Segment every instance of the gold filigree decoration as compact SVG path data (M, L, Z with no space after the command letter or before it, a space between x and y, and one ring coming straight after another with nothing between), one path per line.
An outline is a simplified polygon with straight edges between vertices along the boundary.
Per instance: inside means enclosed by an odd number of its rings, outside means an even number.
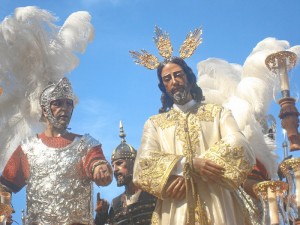
M159 216L157 212L155 210L152 215L151 221L151 225L158 225L159 223Z
M289 70L295 66L297 61L297 56L294 52L288 51L279 51L281 52L277 52L270 55L265 59L265 63L267 67L270 71L276 72L280 65L285 65L287 69L288 70Z
M214 104L201 104L200 107L197 103L190 111L197 119L197 121L201 121L212 122L216 116L218 114L219 114L222 109L222 107L218 105ZM177 121L181 118L185 116L185 114L173 109L170 110L170 111L152 116L151 119L155 124L163 130L173 126L177 124Z
M187 213L187 219L186 224L196 224L207 225L211 223L211 222L208 218L204 202L201 200L199 195L194 187L195 184L191 175L191 167L192 159L195 154L197 148L200 144L200 140L199 135L202 129L200 121L213 122L217 114L219 114L222 109L220 106L212 104L196 104L189 112L185 113L172 109L168 112L151 117L152 122L158 127L163 130L165 129L174 127L175 131L176 141L181 141L183 148L183 154L187 159L187 163L185 164L183 173L186 180L186 190L190 197L187 198L187 203L189 206ZM160 161L161 153L157 158L151 157L147 159L143 159L146 166L141 165L141 171L148 171L138 177L141 179L145 179L143 187L147 186L147 190L154 195L159 196L158 194L162 195L162 190L168 178L161 178L167 174L168 174L172 171L167 169L172 167L162 167L155 163L151 166L151 163ZM154 169L145 168L148 167L153 167ZM155 179L158 175L159 179ZM173 162L179 161L177 160Z
M243 147L231 147L230 144L226 143L222 140L217 142L214 146L204 153L204 159L208 159L225 168L225 172L223 178L220 182L222 185L230 189L236 189L244 182L252 168L250 164L246 159L245 153Z
M277 193L275 194L281 195L287 191L288 189L288 184L282 181L265 181L258 183L253 186L253 190L256 196L259 197L261 196L263 199L267 199L268 195L268 188L270 188L272 192Z
M200 44L202 43L202 37L201 39L202 29L200 28L198 28L193 31L195 32L191 32L187 35L186 39L182 45L179 52L180 52L180 56L182 59L187 58L189 58L194 52L199 45Z
M174 155L158 152L151 151L146 158L141 157L139 163L141 171L139 175L139 186L144 190L159 198L162 198L163 189L167 181L169 176L175 165L183 156Z
M285 160L279 165L279 168L284 175L287 176L285 175L289 174L290 169L291 170L295 172L296 171L300 170L300 158L293 158Z
M186 118L182 118L182 119L178 121L178 127L176 130L176 134L175 134L178 139L182 141L183 145L183 154L186 156L194 157L193 156L196 151L196 147L199 146L199 141L200 143L199 137L199 133L202 129L200 123L199 124L199 119L196 114L189 113Z
M197 200L196 199L195 216L195 224L204 224L211 225L212 223L211 219L208 217L207 212L205 207L205 203L200 199L200 195L198 193L197 196L195 196Z
M159 62L158 58L153 55L149 53L145 50L141 50L142 53L135 51L129 51L131 55L135 60L135 63L141 65L145 66L147 68L152 70L158 67L159 63Z
M151 116L151 120L159 127L163 130L176 125L175 135L183 144L183 152L184 156L187 156L189 151L191 151L191 155L195 153L195 149L199 144L199 133L201 130L201 124L198 122L201 121L212 122L216 116L223 109L219 105L211 104L204 104L200 105L196 104L194 108L191 109L190 113L186 114L173 109L165 113L159 114L152 117ZM188 140L190 141L190 145L188 144Z
M165 58L165 59L169 59L172 56L173 48L170 41L169 36L167 32L163 32L162 29L156 26L155 27L155 31L156 37L154 37L154 41L156 45L158 50L159 50L159 54Z
M183 59L190 57L194 53L196 49L202 42L201 33L202 35L202 28L198 28L188 34L185 40L180 48L180 57ZM163 59L168 61L172 56L173 48L169 36L167 32L163 32L162 29L156 26L155 29L155 33L156 37L153 38L160 55L165 58ZM128 51L134 59L134 62L139 65L141 65L147 68L152 70L157 68L160 64L158 58L144 50L141 50L141 53L137 51Z

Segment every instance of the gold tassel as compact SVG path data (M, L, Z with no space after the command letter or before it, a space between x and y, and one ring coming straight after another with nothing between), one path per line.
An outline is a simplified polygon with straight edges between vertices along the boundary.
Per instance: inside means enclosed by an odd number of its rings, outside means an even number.
M209 225L208 217L207 214L204 203L201 199L199 194L197 192L197 188L196 190L194 179L192 175L193 173L189 163L186 163L184 167L184 174L185 178L186 190L187 210L187 219L186 224L189 225Z

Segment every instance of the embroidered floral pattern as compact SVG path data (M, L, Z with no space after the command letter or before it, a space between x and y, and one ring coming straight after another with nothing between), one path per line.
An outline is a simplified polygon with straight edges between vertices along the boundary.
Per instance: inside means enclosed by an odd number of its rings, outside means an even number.
M143 189L151 194L156 196L162 199L162 191L174 166L181 157L182 156L173 155L157 152L150 152L147 158L141 158L140 163L141 173L139 174L139 178L140 182L139 183L143 188Z
M225 169L224 179L220 182L224 182L224 185L232 189L236 189L243 183L246 178L252 167L246 159L245 153L243 147L233 147L223 141L219 141L215 145L211 147L209 151L205 152L204 158L208 159L214 162L219 165L223 166Z
M173 109L168 112L161 114L156 115L151 118L154 123L163 130L176 125L176 129L175 134L178 139L183 143L184 152L184 156L195 153L195 149L199 144L199 134L201 130L201 126L199 121L207 121L205 122L213 121L215 116L221 111L222 107L214 104L205 104L198 107L197 103L192 109L192 110L187 113L183 113Z

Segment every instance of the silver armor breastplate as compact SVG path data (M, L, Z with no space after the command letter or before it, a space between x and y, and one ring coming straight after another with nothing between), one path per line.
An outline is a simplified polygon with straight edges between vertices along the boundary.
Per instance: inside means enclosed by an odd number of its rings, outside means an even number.
M92 182L85 177L80 164L80 160L84 157L91 148L100 143L87 134L80 138L75 138L73 142L64 148L51 148L42 143L42 141L36 137L29 138L22 143L22 149L27 156L30 167L30 176L27 182L27 209L26 224L53 225L68 225L74 223L93 224L93 211L92 188Z

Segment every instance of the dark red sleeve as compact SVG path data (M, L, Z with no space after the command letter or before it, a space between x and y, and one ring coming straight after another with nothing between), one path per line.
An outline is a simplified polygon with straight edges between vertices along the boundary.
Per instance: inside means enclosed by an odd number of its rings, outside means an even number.
M106 161L105 157L102 150L101 145L96 145L98 146L93 147L87 154L84 160L83 166L87 176L90 178L92 178L92 168L95 162L99 161L100 160L104 160Z
M0 182L4 185L10 189L15 193L22 189L26 184L26 180L28 179L29 175L29 166L27 158L22 149L20 145L14 152L7 163L0 178Z
M266 169L262 163L258 160L256 158L256 165L254 165L251 172L248 176L250 178L260 181L264 181L269 180L269 177Z

